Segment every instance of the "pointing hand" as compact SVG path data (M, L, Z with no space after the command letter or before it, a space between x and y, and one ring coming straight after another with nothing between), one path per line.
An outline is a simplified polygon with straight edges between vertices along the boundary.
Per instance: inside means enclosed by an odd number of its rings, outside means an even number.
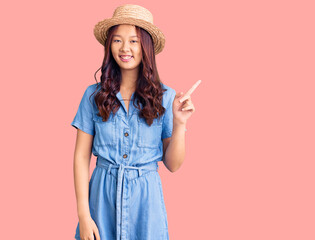
M192 114L195 110L195 108L193 104L191 99L191 95L201 82L201 80L198 80L184 95L183 92L176 93L176 95L173 102L173 121L176 123L182 124L186 124L186 123L188 119Z

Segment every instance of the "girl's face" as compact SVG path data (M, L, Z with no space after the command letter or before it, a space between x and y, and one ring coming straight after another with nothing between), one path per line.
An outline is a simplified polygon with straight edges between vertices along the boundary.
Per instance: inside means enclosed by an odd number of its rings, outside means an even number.
M117 63L121 69L130 70L134 69L138 69L142 59L142 53L140 41L140 37L137 37L136 29L133 25L126 24L119 25L114 33L113 38L111 44L111 50L114 58Z

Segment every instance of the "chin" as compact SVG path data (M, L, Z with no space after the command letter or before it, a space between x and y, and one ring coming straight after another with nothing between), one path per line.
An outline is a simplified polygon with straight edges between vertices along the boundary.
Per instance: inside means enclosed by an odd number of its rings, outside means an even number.
M134 67L120 67L121 69L126 70L133 70L139 68L136 66Z

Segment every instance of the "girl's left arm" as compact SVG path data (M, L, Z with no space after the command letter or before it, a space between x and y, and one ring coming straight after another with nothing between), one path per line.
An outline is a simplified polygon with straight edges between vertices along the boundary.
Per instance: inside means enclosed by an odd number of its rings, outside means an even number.
M173 114L173 124L172 137L163 139L163 145L164 157L163 161L165 165L171 172L175 172L179 169L183 162L185 157L185 137L186 125L187 121L191 116L194 111L195 113L195 108L193 104L190 96L197 87L201 82L201 80L199 80L184 94L181 92L176 94L174 99L172 108Z
M165 165L169 171L174 172L178 170L182 164L184 160L185 156L185 134L186 124L182 124L178 123L180 124L173 124L173 128L172 137L163 139L163 146L165 154L164 155L164 159L163 161Z

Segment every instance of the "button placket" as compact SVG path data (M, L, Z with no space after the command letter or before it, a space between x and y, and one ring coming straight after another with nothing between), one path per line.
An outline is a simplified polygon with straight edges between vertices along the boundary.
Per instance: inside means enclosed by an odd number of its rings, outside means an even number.
M129 128L124 128L123 131L123 136L124 134L123 141L123 145L124 145L123 149L123 153L124 153L122 157L123 157L124 160L125 158L125 161L128 161L128 157L130 149L130 139L128 138L129 134Z

